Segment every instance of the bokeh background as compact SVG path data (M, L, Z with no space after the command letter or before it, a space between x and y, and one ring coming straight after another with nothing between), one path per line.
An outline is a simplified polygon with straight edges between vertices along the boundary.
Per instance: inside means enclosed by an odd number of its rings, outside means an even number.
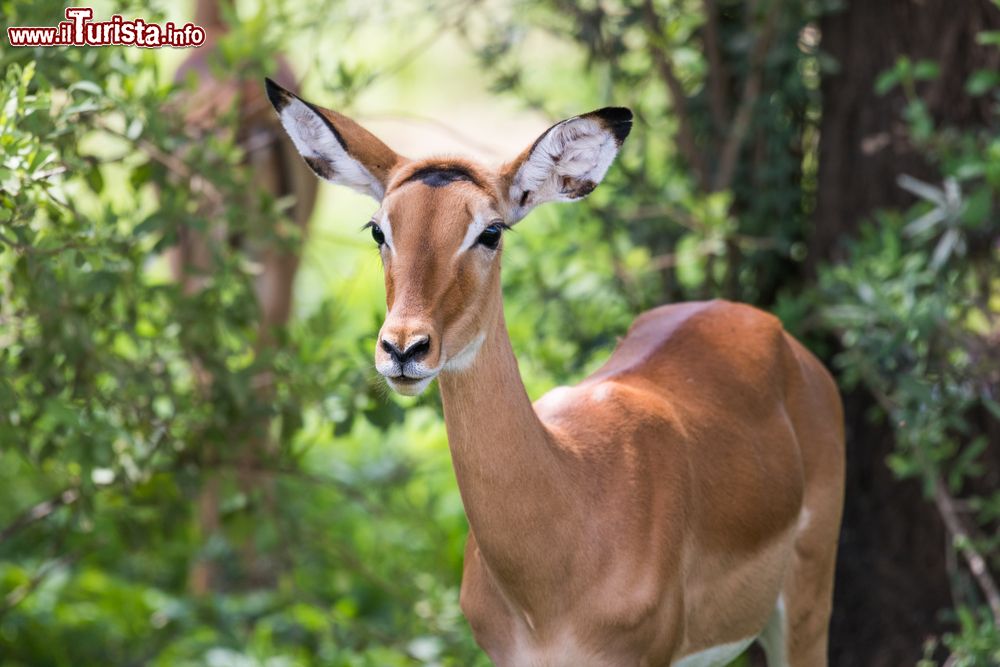
M1000 208L1000 8L994 0L413 0L297 0L178 3L95 2L95 15L208 24L211 42L201 49L13 48L0 37L0 666L150 665L285 666L486 665L457 607L466 522L452 473L437 392L412 400L388 394L372 367L372 349L385 306L378 253L362 226L376 205L350 191L323 185L314 206L286 177L299 167L261 104L262 77L274 76L315 102L351 114L403 154L461 153L499 164L558 119L610 104L633 107L636 125L607 181L585 203L545 206L519 225L504 246L506 317L531 397L579 379L602 362L638 312L664 302L719 297L748 301L773 312L837 374L847 408L848 482L830 651L833 666L1000 665ZM55 25L63 16L60 2L0 0L2 26ZM293 282L286 302L262 304L255 290L280 267Z

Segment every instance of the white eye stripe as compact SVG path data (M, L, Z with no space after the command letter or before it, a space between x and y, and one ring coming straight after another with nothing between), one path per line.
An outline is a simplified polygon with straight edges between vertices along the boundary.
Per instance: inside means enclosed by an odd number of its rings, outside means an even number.
M475 245L479 237L490 224L492 219L477 214L469 224L464 238L460 246L455 255L455 258ZM387 213L383 212L378 218L376 222L382 232L385 244L389 249L392 254L395 254L391 224Z
M392 238L392 231L391 226L387 212L383 212L378 223L379 227L382 231L385 241L386 246L387 246L392 254L395 254L394 246Z
M470 223L468 227L464 238L461 245L456 253L456 257L470 248L475 244L478 238L489 224L490 220L484 216L476 215Z

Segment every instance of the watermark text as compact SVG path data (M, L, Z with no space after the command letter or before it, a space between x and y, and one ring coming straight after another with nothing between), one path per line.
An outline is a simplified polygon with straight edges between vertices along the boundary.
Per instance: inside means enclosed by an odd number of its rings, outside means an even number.
M136 46L146 48L159 48L163 47L184 48L201 46L206 41L206 32L204 28L189 22L180 26L170 21L163 24L147 22L140 18L128 20L119 15L113 15L108 21L93 21L93 9L86 7L70 7L65 9L65 21L60 21L56 26L44 27L27 26L6 28L10 46L19 47L89 46Z

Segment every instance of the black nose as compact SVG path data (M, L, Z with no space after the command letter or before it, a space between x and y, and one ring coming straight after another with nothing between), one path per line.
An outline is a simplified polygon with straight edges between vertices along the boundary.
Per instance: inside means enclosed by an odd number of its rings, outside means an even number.
M424 357L430 349L430 340L429 336L421 336L409 345L405 350L401 350L395 345L386 339L382 339L381 344L382 349L388 353L394 361L402 365L409 361L417 361Z

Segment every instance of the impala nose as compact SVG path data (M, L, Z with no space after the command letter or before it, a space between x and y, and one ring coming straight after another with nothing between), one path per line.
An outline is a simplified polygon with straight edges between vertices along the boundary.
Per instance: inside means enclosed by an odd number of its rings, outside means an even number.
M430 351L430 335L415 335L404 341L405 345L402 350L396 342L386 338L381 339L381 346L384 351L388 353L393 360L401 366L410 361L419 361Z

